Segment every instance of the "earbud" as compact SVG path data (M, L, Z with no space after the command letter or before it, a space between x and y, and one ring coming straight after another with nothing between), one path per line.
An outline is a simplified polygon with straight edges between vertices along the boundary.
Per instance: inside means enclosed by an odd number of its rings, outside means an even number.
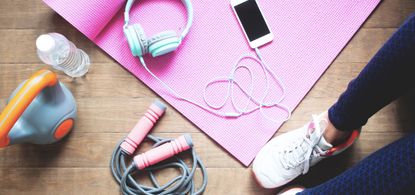
M179 153L187 150L194 146L190 135L189 134L185 134L172 141L159 146L139 155L135 156L133 160L135 165L137 169L142 170L147 167L158 163Z
M160 117L162 116L166 109L165 105L159 101L155 101L149 108L143 117L139 120L135 126L121 144L120 148L121 146L122 151L129 155L132 155L135 151L138 146L144 139L147 135L151 129Z

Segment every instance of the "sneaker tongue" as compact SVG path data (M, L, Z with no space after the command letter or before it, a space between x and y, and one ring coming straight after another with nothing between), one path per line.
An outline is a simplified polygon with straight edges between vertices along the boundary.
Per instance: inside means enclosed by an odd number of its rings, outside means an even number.
M325 132L323 131L327 128L327 124L328 125L326 120L323 120L324 115L320 115L318 119L319 123L320 129L316 128L318 126L314 124L312 122L310 126L309 135L311 140L320 139L318 143L316 144L323 150L327 150L333 147L332 145L325 140L324 136L320 136L322 135L320 134Z

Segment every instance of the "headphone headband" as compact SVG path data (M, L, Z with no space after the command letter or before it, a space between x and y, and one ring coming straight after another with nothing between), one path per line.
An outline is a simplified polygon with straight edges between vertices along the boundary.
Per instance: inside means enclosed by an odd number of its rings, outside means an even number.
M187 23L184 30L182 32L180 36L180 42L183 40L188 33L192 25L193 19L193 8L191 3L190 0L182 0L182 3L185 5L187 13ZM124 25L124 29L128 26L129 22L129 13L132 6L135 0L128 0L126 4L124 15L124 21L125 19Z

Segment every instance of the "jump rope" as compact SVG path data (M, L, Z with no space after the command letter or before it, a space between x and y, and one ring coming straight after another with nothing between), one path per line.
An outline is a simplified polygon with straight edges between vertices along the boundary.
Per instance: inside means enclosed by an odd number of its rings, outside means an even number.
M156 100L149 108L144 116L140 119L136 125L130 132L125 139L119 142L112 154L110 164L111 173L120 186L123 194L128 195L142 194L151 195L158 194L162 195L167 194L188 194L197 195L203 193L207 185L207 174L205 166L193 148L193 143L189 134L183 135L175 139L164 138L148 135L149 132L158 119L162 116L166 109L165 105ZM177 168L182 173L165 184L160 185L156 178L154 172L166 168ZM136 155L129 166L126 162L133 156L137 148L146 137L154 143L152 149L143 153ZM176 154L190 149L192 156L192 164L191 168L180 158ZM139 183L134 177L134 175L147 173L153 186L147 186ZM202 174L202 185L197 189L195 185L194 178L197 167L199 167ZM163 164L158 164L160 161L173 157L171 162Z

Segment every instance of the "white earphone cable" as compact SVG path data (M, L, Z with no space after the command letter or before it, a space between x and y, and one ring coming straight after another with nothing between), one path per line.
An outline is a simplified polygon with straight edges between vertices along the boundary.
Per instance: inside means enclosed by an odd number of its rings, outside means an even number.
M205 106L186 98L182 96L173 89L153 73L147 66L142 56L139 57L140 61L145 69L152 76L174 95L178 99L188 102L202 109L218 116L232 118L236 118L253 112L259 109L264 118L273 122L278 122L264 112L264 108L278 107L287 113L287 117L283 121L287 120L291 117L291 113L287 106L281 103L284 99L286 95L286 89L284 83L277 77L275 73L265 62L260 53L258 48L255 48L255 50L257 57L250 54L242 55L234 64L228 77L216 77L209 81L204 87L203 96L204 101L207 106ZM252 95L254 88L254 75L250 68L244 65L240 65L241 61L245 59L250 59L260 65L265 76L266 84L265 92L264 93L260 100L255 99ZM207 100L206 92L208 87L213 84L220 82L227 82L227 90L225 98L223 102L217 105L215 105ZM268 97L270 89L270 81L268 74L275 79L282 91L281 97L277 101L271 102L265 102L265 98ZM248 71L250 79L249 91L244 90L234 78L235 74L238 69L244 69ZM235 102L234 86L237 86L248 99L247 100L243 108L238 107ZM236 112L222 112L218 110L224 107L230 98L231 103ZM252 102L258 106L248 109L249 105Z

